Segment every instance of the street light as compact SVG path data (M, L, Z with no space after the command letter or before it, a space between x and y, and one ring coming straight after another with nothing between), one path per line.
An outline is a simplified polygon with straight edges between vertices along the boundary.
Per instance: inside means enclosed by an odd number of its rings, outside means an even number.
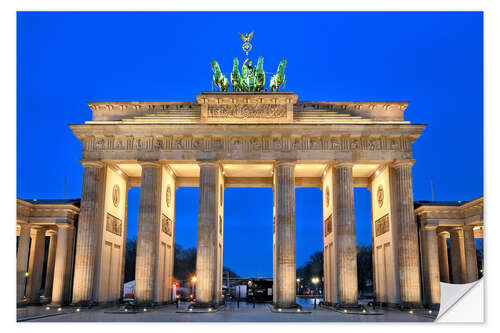
M319 282L320 281L318 277L313 277L311 281L312 281L312 282L315 286L316 289L314 297L314 309L316 309L316 299L317 289L317 285Z
M192 285L192 291L194 295L193 297L197 297L195 296L196 294L195 289L196 287L195 286L197 279L196 275L195 277L194 275L191 279Z

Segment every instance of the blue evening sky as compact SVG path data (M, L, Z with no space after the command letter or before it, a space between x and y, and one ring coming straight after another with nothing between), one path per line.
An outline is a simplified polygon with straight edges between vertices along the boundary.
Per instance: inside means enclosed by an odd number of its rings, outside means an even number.
M250 56L254 60L263 55L265 72L274 72L283 56L287 57L287 89L296 92L301 100L410 100L405 116L410 122L429 125L414 146L413 188L415 200L431 200L430 176L434 179L435 200L471 200L483 194L483 13L451 12L447 13L351 12L198 13L155 12L51 13L22 12L17 15L17 196L23 198L63 198L64 176L68 177L67 198L80 198L83 169L79 162L82 145L67 126L91 120L91 112L85 101L193 101L197 93L211 89L210 61L216 58L225 73L231 72L233 56L244 57L238 32L255 31ZM227 188L225 196L225 223L224 264L241 275L272 276L272 189ZM321 250L321 190L313 188L296 189L297 266L303 264L311 253ZM198 188L180 188L176 193L176 241L185 248L196 246L197 230ZM357 243L371 244L370 209L370 192L365 189L355 189ZM128 237L136 237L139 189L135 188L129 191Z

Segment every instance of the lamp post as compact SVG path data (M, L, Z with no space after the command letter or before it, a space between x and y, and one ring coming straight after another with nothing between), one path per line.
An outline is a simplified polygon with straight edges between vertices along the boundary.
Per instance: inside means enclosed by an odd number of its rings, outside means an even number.
M316 302L317 285L319 282L319 278L317 277L313 277L311 281L314 285L315 287L315 291L314 291L315 293L313 297L314 297L314 308L315 310L317 305Z
M297 278L296 280L297 284L296 285L296 290L297 288L296 294L299 294L299 288L300 282L300 278Z
M196 293L195 295L196 290L195 287L196 289L195 285L197 280L196 276L193 276L191 279L192 285L192 287L193 299L197 298L196 297Z

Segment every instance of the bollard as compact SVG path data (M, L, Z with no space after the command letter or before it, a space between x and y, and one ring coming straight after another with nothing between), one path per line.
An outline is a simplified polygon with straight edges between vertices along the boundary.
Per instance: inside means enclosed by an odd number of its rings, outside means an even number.
M314 308L315 310L317 306L316 301L316 297L314 297Z
M179 306L179 300L177 297L176 302L176 307L178 310Z
M255 297L251 298L253 299L253 308L255 308Z

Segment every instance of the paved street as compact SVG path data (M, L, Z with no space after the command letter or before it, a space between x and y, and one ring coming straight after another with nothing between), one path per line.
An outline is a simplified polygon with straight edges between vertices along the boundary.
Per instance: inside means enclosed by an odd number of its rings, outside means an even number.
M18 310L18 320L28 319L27 322L388 322L430 322L434 319L421 310L411 314L397 310L386 310L380 315L369 314L365 315L341 313L319 307L315 310L311 299L302 299L298 302L304 307L304 313L274 313L270 311L267 304L256 304L254 309L252 304L241 302L238 309L236 302L230 302L222 309L214 313L178 313L175 305L169 305L147 310L146 312L130 313L120 312L119 308L106 308L82 309L77 313L75 308L66 307L59 311L55 308L47 310L43 307L29 307ZM52 315L46 317L34 319L29 319L38 316ZM187 307L188 303L182 303L180 309Z

